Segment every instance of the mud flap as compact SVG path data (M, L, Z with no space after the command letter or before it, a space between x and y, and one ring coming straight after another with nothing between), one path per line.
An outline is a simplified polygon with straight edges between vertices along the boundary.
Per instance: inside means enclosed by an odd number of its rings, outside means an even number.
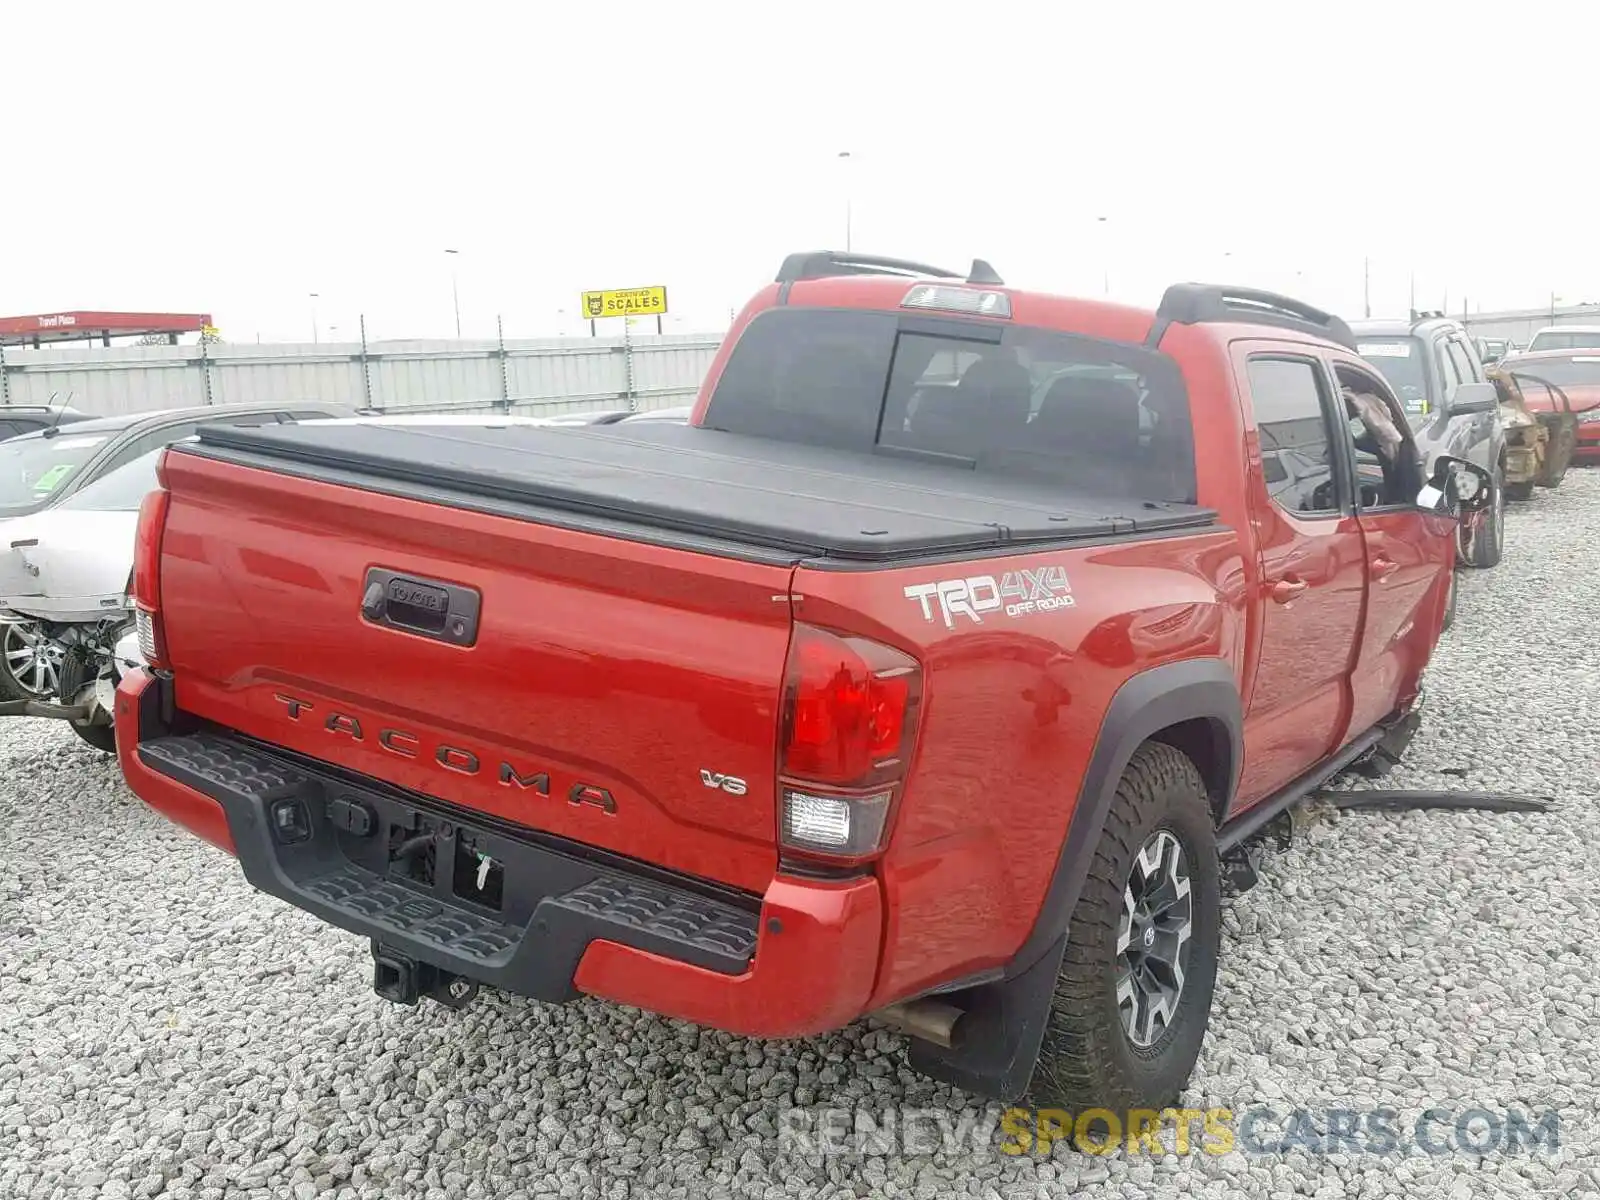
M1010 979L975 987L950 998L967 1011L955 1028L954 1045L947 1050L930 1042L911 1039L908 1058L911 1069L981 1096L1008 1102L1024 1096L1040 1051L1049 1016L1051 1002L1066 943L1063 933L1031 967Z

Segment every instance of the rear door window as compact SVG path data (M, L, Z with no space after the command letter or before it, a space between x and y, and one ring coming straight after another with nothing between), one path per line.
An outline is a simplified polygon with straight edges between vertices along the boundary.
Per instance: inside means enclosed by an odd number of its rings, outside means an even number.
M1447 342L1447 350L1461 382L1477 382L1481 377L1481 373L1478 369L1473 355L1460 338L1452 337Z
M1176 364L1164 354L1139 346L1035 328L861 311L774 309L754 320L736 344L708 405L704 425L722 430L826 447L922 460L971 471L1054 482L1068 488L1157 502L1195 502L1193 436L1188 397Z
M1465 381L1457 361L1449 352L1449 338L1437 337L1433 343L1436 362L1440 380L1440 390L1432 407L1437 407L1447 403L1458 386Z
M137 511L146 495L157 488L156 466L160 457L160 450L152 450L129 461L82 488L60 505L64 509L94 511Z
M1317 361L1291 357L1257 356L1248 361L1250 399L1258 431L1263 473L1270 499L1280 509L1299 516L1338 514L1340 505L1330 439L1325 376Z

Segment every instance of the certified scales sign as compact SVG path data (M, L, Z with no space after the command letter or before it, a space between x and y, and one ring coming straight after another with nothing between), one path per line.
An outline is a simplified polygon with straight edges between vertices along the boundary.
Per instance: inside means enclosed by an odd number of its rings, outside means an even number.
M582 311L584 316L591 320L614 317L659 316L668 312L666 287L661 286L582 292Z

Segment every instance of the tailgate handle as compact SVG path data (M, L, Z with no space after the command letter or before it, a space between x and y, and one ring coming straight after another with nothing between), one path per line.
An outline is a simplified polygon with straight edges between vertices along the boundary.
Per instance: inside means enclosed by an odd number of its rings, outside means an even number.
M410 576L387 568L372 567L366 573L360 607L363 618L373 624L462 646L474 645L476 637L481 601L479 592L475 589L447 582Z

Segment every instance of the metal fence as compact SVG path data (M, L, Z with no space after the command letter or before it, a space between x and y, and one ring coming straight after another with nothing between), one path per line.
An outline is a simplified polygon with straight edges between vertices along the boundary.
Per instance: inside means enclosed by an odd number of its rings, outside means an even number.
M173 407L264 401L319 400L389 411L512 412L536 416L617 407L642 410L689 403L715 355L722 336L669 334L596 338L567 337L530 340L413 341L256 345L224 343L83 348L0 346L0 405L67 403L84 412L105 415Z

